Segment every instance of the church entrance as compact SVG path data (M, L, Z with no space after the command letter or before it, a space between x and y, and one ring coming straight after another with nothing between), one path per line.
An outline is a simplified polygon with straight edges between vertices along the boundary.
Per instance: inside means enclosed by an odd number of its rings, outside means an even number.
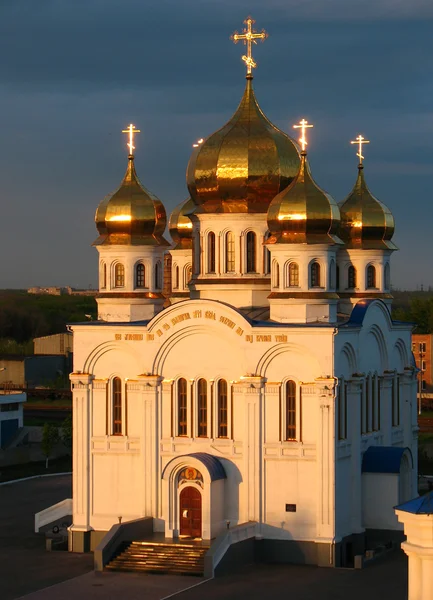
M179 503L180 507L180 535L182 536L195 538L202 536L202 497L200 491L194 487L190 486L183 488L180 494L180 499Z

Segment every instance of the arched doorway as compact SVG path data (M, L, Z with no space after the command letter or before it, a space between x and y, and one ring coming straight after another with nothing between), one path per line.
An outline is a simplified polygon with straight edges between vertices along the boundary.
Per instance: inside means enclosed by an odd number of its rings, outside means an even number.
M180 525L180 535L183 536L195 538L202 536L202 497L200 492L196 487L188 486L183 488L180 494L179 501L180 515L179 519Z

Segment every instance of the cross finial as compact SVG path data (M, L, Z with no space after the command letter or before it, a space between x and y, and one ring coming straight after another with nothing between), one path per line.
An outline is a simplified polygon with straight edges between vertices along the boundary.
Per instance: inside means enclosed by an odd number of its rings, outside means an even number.
M349 143L353 144L358 144L358 151L357 156L358 156L360 160L359 165L362 166L362 162L364 158L362 154L362 145L370 143L370 141L365 139L362 135L358 135L357 139Z
M301 138L299 138L299 142L301 143L302 153L306 152L306 147L308 143L306 139L305 134L307 128L311 128L314 126L304 119L302 119L297 125L293 125L293 128L297 129L301 129Z
M242 60L245 62L247 69L247 77L252 77L252 68L256 68L257 65L252 56L252 44L257 44L257 39L264 41L268 37L268 33L264 29L260 33L253 31L252 26L255 22L251 17L248 17L244 22L247 27L243 29L243 33L240 34L236 31L231 37L231 38L235 44L239 41L243 41L247 48L247 54L242 56Z
M135 147L133 144L134 138L134 134L142 132L134 127L136 126L132 124L130 124L128 128L124 130L122 130L122 133L126 133L129 134L129 141L127 145L129 149L129 155L132 157L134 154Z

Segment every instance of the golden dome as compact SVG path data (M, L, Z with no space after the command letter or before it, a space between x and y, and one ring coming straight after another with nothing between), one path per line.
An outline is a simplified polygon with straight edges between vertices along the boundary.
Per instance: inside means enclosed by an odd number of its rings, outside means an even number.
M100 235L93 245L169 245L163 236L166 225L166 213L162 202L150 192L143 187L135 171L133 155L129 155L126 173L120 186L114 194L107 196L99 205L96 211L95 220L98 231Z
M291 185L276 196L270 204L267 217L269 230L271 234L267 243L302 243L313 244L317 243L338 244L342 243L338 235L338 230L340 223L340 212L337 204L331 196L318 187L312 178L306 156L306 152L301 152L301 164L298 176Z
M174 208L170 216L169 223L169 233L175 245L174 249L192 249L192 230L193 226L191 220L187 215L194 209L195 205L193 201L189 198L178 205Z
M218 213L265 213L274 196L288 186L298 173L300 161L298 149L292 139L273 125L265 116L257 103L253 89L251 76L247 76L246 88L238 109L226 125L206 139L192 154L187 169L187 184L192 199L200 208L195 212Z
M398 249L391 240L394 233L394 219L390 209L372 195L367 186L364 177L362 163L358 167L358 175L356 183L352 191L344 201L340 203L341 223L340 235L349 248L376 249L386 249L393 250Z

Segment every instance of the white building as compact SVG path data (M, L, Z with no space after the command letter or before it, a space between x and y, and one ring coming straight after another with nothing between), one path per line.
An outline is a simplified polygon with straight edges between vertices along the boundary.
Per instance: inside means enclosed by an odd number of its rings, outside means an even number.
M390 258L394 225L392 214L366 188L361 164L355 188L340 206L313 181L304 150L269 121L258 106L249 74L244 95L232 119L193 151L186 175L191 198L175 210L170 221L173 289L170 306L162 310L162 264L168 245L163 235L167 220L163 204L140 184L135 172L133 155L129 156L127 173L117 193L101 202L97 211L99 266L99 321L74 325L74 371L72 375L74 422L73 506L72 549L93 548L113 524L151 516L154 530L170 538L181 536L211 540L229 527L253 521L267 559L335 566L348 564L365 549L367 535L377 533L387 538L402 530L392 507L416 495L417 479L416 375L411 356L411 325L391 321Z

